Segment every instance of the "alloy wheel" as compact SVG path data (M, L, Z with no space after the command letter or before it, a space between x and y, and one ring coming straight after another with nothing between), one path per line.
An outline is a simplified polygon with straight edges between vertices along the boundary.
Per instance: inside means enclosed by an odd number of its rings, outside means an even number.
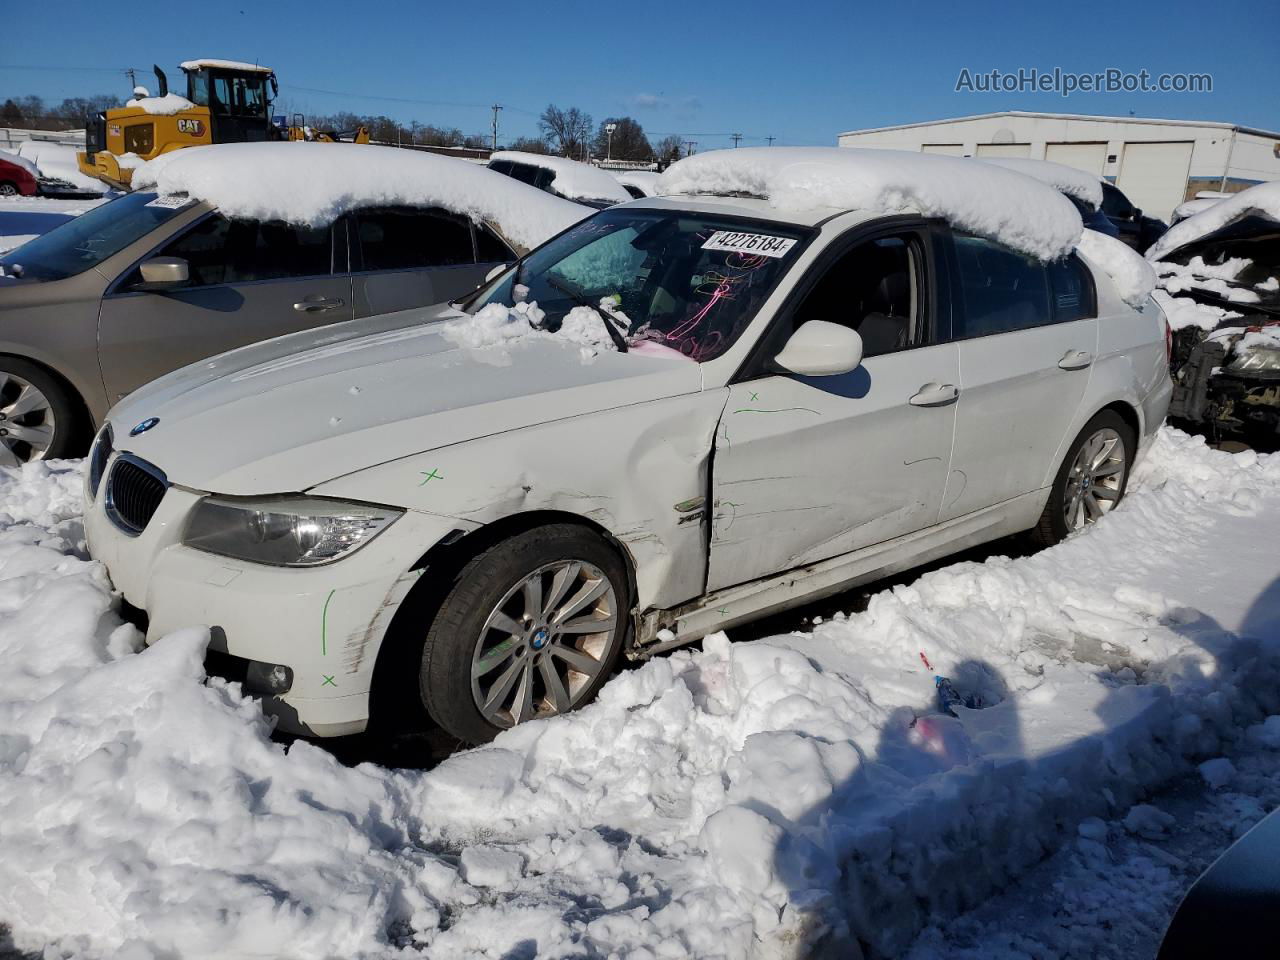
M1064 493L1064 518L1068 529L1074 531L1094 522L1115 507L1122 494L1127 467L1125 446L1118 432L1110 428L1103 428L1091 435L1080 448L1069 472Z
M603 571L587 561L563 560L541 566L514 585L488 615L474 648L471 669L472 694L476 705L487 721L502 729L532 719L566 712L581 703L608 661L622 630L614 586Z
M50 401L41 390L25 379L12 373L0 372L0 466L15 466L41 459L45 456L54 439L56 424Z
M16 196L18 193L17 187L10 183L6 182L1 184L0 185L0 196Z

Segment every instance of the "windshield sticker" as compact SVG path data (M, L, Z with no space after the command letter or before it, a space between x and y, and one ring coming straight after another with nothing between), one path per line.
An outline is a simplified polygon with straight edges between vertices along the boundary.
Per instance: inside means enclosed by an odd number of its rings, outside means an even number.
M193 203L193 199L185 195L174 195L170 196L158 196L144 205L147 207L154 207L170 209L177 209Z
M744 253L776 258L784 257L796 243L796 239L777 236L730 231L716 231L701 247L705 250L714 250Z

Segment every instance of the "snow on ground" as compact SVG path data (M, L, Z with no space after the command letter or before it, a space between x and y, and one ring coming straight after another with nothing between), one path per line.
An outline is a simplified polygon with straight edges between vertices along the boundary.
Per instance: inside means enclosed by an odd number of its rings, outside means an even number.
M778 209L806 210L821 207L864 210L880 213L915 212L944 219L955 227L998 241L1032 256L1047 260L1068 255L1079 241L1082 228L1080 215L1069 200L1049 185L1004 167L964 158L881 149L808 147L804 148L749 148L709 151L680 160L662 174L657 189L664 196L676 194L745 194L766 198Z
M564 200L466 161L429 153L347 143L280 142L223 144L169 152L137 169L131 183L136 190L156 189L163 194L186 194L212 203L228 216L318 224L327 223L355 207L389 204L435 206L496 225L511 243L528 250L595 212L589 208Z
M1063 931L1041 918L1029 934L1088 946L1122 893L1158 926L1178 883L1147 882L1149 849L1121 836L1117 822L1151 833L1162 819L1133 809L1151 789L1219 756L1235 757L1236 777L1213 802L1239 786L1280 715L1280 584L1273 545L1280 536L1280 456L1228 455L1167 427L1135 477L1128 499L1097 527L1032 557L952 565L873 597L866 612L822 623L813 632L733 644L721 636L619 675L591 707L568 717L530 723L420 774L341 765L317 746L272 744L259 710L231 684L200 681L204 633L196 623L137 655L138 633L119 622L102 568L82 557L78 463L38 464L0 474L0 848L0 913L18 948L93 956L294 956L569 957L748 957L856 956L859 942L874 956L955 957L964 930L1021 932L1011 918L966 912L1065 843L1047 868L1094 885L1065 892ZM988 706L939 714L934 693L935 671Z
M0 255L44 233L105 201L92 199L77 200L43 197L0 197Z
M591 165L561 157L517 151L497 151L490 156L489 163L510 161L552 171L554 177L551 186L558 194L571 200L604 201L619 203L633 199L611 174Z

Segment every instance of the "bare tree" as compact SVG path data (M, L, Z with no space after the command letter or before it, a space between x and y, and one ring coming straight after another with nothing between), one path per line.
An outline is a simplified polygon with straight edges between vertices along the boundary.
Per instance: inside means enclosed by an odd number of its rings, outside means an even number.
M614 159L637 161L650 160L653 156L653 149L644 133L641 125L631 117L608 118L599 125L592 147L593 154L598 157L609 155ZM610 123L615 126L610 143L610 137L607 127Z
M520 137L511 141L507 148L509 150L540 154L547 154L549 149L545 140L536 138L526 137Z
M576 107L563 110L554 104L550 104L539 118L539 127L545 137L562 156L581 159L591 134L592 122L590 115Z
M681 157L683 153L683 142L680 136L676 134L671 134L659 141L655 148L655 154L660 161L673 162Z

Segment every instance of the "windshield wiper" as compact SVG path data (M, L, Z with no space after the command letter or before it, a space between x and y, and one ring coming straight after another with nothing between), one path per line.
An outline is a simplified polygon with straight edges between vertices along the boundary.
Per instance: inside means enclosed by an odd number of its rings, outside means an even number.
M626 340L614 325L612 319L596 305L592 304L584 294L571 288L566 284L547 273L544 278L549 285L567 295L581 306L585 307L593 311L600 319L619 352L624 353L628 351Z

